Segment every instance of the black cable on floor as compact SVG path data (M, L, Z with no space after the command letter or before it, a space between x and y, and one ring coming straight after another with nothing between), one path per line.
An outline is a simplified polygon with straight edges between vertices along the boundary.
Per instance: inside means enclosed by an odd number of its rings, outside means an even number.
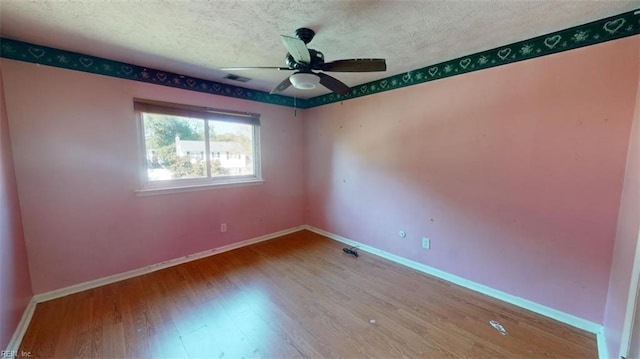
M359 257L359 256L358 252L353 248L357 249L357 247L353 246L355 247L347 248L343 248L343 252L345 252L347 254L351 255L355 257Z

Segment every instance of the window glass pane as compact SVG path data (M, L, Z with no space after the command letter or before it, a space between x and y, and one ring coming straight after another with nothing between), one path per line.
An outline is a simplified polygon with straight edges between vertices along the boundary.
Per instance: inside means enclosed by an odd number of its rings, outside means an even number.
M143 190L186 188L194 186L200 187L219 184L250 183L262 181L260 177L259 150L258 145L259 137L259 115L250 118L243 114L228 113L224 111L216 112L208 108L192 108L186 105L166 104L160 106L136 101L135 108L141 122L143 133L141 137L143 149L141 164L146 175L142 180Z
M143 122L145 140L148 180L152 181L206 177L206 157L204 120L177 116L148 113L144 113Z
M211 154L211 177L236 176L255 175L254 160L254 133L252 125L247 124L209 120L209 146Z

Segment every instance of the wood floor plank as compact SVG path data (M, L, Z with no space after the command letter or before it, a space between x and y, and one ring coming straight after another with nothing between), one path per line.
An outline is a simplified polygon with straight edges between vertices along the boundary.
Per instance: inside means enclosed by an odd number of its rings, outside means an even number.
M102 332L103 338L102 342L103 342L101 354L100 354L95 357L104 358L125 358L127 353L123 324L121 322L114 324L104 324Z
M20 347L34 358L316 358L320 357L505 358L597 358L595 336L533 313L366 253L357 258L344 254L339 243L307 231L301 231L286 236L39 304ZM488 323L492 320L498 321L506 330L506 335L501 334Z
M61 319L60 310L64 305L49 303L42 303L37 305L34 315L41 319L37 322L32 320L26 333L24 342L26 351L35 357L44 357L51 356L51 353L55 353L55 349L60 335L59 327ZM56 326L51 325L50 323L56 323Z

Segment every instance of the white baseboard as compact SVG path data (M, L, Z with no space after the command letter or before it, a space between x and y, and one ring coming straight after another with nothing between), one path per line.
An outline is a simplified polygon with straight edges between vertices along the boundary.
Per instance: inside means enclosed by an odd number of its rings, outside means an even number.
M492 288L463 278L426 265L399 256L346 238L308 225L302 227L316 233L346 244L350 246L356 246L362 250L411 268L483 294L534 312L569 325L597 335L602 331L602 325L578 317L501 291Z
M598 358L601 359L609 359L609 354L607 348L606 342L606 338L604 332L604 328L602 327L596 334L597 345L598 353Z
M195 260L203 258L253 244L265 241L292 233L302 230L304 226L299 226L246 240L192 254L151 265L141 268L89 281L52 291L34 295L35 303L40 303L90 289L102 286L149 273Z
M35 298L32 297L24 311L21 319L16 328L12 337L9 342L5 352L12 353L17 352L24 336L34 313L36 307L36 303Z

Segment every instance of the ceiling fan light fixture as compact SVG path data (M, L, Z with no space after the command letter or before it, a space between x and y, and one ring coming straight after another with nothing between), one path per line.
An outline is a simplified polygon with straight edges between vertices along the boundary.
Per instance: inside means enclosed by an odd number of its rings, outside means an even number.
M308 90L313 89L318 86L320 81L320 77L313 73L298 72L290 76L290 81L293 86L298 89L303 90Z

